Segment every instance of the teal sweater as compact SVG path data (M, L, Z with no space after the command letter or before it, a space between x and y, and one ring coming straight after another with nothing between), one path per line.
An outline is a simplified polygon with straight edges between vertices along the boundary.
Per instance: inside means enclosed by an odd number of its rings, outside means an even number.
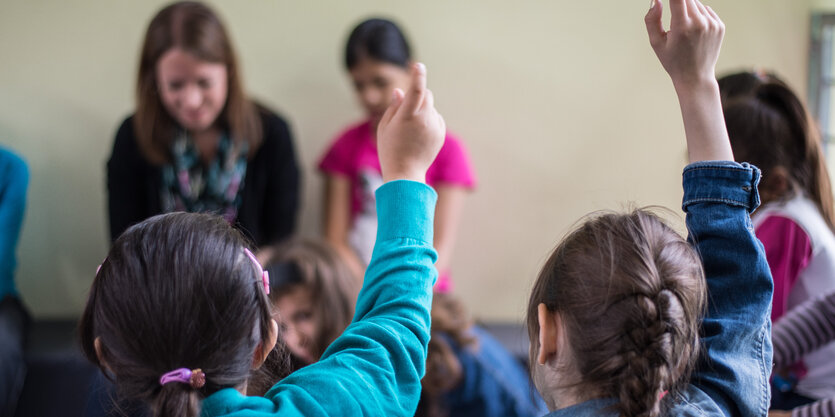
M277 384L262 397L247 397L230 388L216 392L203 400L201 416L413 416L418 403L430 334L430 310L433 285L437 275L434 265L437 256L433 246L433 221L436 193L427 185L409 181L396 181L385 184L377 190L378 231L376 243L357 302L355 316L343 334L331 344L318 362L298 370Z

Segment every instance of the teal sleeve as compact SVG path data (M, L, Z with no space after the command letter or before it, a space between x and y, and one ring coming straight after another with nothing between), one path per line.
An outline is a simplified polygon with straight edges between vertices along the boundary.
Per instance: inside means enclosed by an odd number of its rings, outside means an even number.
M209 415L354 416L413 416L421 393L420 380L424 374L427 346L430 336L430 312L433 284L438 275L434 265L437 255L433 247L433 217L437 195L428 185L409 181L394 181L383 185L377 190L378 229L376 245L358 298L354 319L344 333L331 344L318 362L295 372L277 384L262 398L240 398L231 390L224 390L209 397L203 402L203 416ZM245 408L248 412L237 414L235 408Z
M0 301L7 295L17 295L14 277L17 264L16 259L16 251L24 215L29 174L25 163L20 157L0 147L0 232L0 273Z

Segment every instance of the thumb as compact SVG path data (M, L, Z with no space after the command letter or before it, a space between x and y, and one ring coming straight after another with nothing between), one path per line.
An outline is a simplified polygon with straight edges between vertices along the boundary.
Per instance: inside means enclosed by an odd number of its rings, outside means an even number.
M666 38L666 32L664 29L662 20L663 8L663 3L659 0L652 0L652 5L645 17L645 22L651 46L655 48L663 43Z

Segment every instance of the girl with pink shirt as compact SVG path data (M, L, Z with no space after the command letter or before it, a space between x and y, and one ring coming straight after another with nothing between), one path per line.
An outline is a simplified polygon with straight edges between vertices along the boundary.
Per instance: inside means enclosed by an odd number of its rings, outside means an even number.
M359 100L367 115L366 120L350 126L337 136L321 159L319 167L326 179L324 219L325 236L359 278L371 257L377 226L374 192L382 183L375 133L380 117L391 102L393 91L398 88L402 90L408 86L412 62L411 49L404 35L395 23L382 19L370 19L361 23L351 32L346 46L345 63ZM435 290L444 291L450 289L449 268L458 225L466 194L475 186L475 175L463 143L455 136L447 132L444 144L437 158L426 174L426 183L436 190L438 198L435 216L434 245L438 253L437 269L441 273Z
M784 83L772 76L758 76L759 82L751 83L747 90L728 96L723 104L727 126L734 153L738 159L748 161L762 169L763 175L760 191L763 205L752 217L756 234L763 244L774 280L772 319L775 323L789 311L808 300L835 290L835 211L831 186L820 138L814 123L800 100ZM803 361L782 374L791 373L789 381L776 376L772 407L787 409L818 399L835 396L835 345L831 345L803 357Z

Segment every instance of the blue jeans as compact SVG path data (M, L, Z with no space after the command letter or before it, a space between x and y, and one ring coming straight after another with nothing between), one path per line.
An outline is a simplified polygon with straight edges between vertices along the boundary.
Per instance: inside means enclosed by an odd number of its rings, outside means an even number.
M0 301L0 416L13 416L22 391L26 373L26 365L24 361L24 349L26 333L28 327L29 317L21 302L16 297L8 296Z

